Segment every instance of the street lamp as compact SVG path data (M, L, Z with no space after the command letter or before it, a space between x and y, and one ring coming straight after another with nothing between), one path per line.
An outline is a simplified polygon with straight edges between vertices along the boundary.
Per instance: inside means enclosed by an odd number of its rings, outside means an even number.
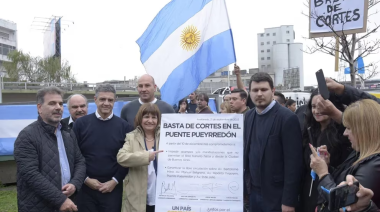
M211 84L210 82L210 92L212 95L212 80L210 80Z
M2 102L2 95L3 83L3 79L5 75L5 72L0 70L0 105Z

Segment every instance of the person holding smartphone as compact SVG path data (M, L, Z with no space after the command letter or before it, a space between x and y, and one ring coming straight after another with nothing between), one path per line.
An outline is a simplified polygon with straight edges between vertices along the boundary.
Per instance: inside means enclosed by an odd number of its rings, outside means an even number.
M380 211L376 205L377 204L373 203L371 199L373 198L374 194L372 190L367 188L364 188L360 183L359 185L359 190L356 194L358 200L356 203L346 207L346 210L352 212L378 212ZM348 186L352 186L357 180L354 176L350 175L346 175L346 181L341 183L339 186L348 185ZM341 212L345 211L342 209L340 209L340 212Z
M319 94L319 90L315 89L312 93L306 109L303 130L303 159L304 163L303 176L303 184L300 199L300 211L305 212L314 212L318 201L318 192L317 187L318 183L318 179L314 179L313 185L311 182L312 180L310 173L311 172L310 165L310 156L311 152L309 147L309 143L315 147L319 147L320 154L326 158L326 164L332 167L337 167L345 161L348 156L352 151L351 144L347 137L343 135L345 128L341 123L337 123L331 116L321 114L321 108L317 105L320 100L331 104L334 109L343 112L344 108L342 104L337 103L332 99L335 104L334 104L329 100L324 100L322 96ZM310 137L309 134L308 129L310 129Z
M332 170L329 174L329 168L324 159L318 155L314 148L310 143L310 150L314 153L310 155L310 166L319 177L318 190L319 195L318 200L318 207L317 211L329 211L328 207L329 195L322 188L322 186L328 190L335 187L340 183L345 181L347 175L352 175L365 187L372 190L375 194L372 199L373 203L379 206L380 202L380 134L378 133L380 130L380 105L373 100L365 99L356 102L347 107L343 115L343 123L346 128L344 135L348 137L354 150L340 166L336 170Z

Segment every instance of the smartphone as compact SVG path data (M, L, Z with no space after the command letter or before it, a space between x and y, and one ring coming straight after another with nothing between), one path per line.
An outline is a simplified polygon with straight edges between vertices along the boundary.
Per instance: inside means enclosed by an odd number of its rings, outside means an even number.
M320 70L316 72L316 78L317 78L319 94L326 100L329 99L330 95L330 93L327 87L327 86L323 71L321 68Z
M356 194L359 190L359 182L357 181L355 182L354 182L352 186L345 185L336 187L330 190L330 194L329 205L328 207L330 211L334 211L339 209L353 204L357 202L358 200L358 196L357 198Z
M309 139L309 144L310 142L313 146L314 145L313 138L311 132L311 127L309 127L307 128Z

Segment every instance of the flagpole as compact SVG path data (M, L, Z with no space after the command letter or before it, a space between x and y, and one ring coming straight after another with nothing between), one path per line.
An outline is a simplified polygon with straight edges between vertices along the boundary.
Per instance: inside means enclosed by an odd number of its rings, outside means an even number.
M228 88L230 88L230 71L228 70ZM228 68L229 69L229 68Z

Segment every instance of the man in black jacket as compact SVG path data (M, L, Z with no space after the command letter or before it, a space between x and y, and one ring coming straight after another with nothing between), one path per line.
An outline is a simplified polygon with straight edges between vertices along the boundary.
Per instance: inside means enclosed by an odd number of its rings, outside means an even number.
M88 109L87 99L84 95L80 94L73 94L68 97L67 102L67 107L69 111L70 115L70 116L61 120L62 128L65 130L71 130L75 121L79 118L84 116L87 115Z
M302 138L300 126L297 116L289 110L278 103L274 100L274 93L273 80L267 73L259 72L251 77L249 89L251 98L256 106L256 108L251 110L246 113L244 124L244 170L245 192L250 195L249 199L251 212L267 212L271 211L294 212L298 201L299 188L301 184L302 168Z
M77 206L68 198L79 191L85 178L86 169L85 162L78 147L75 135L61 129L60 121L62 117L63 107L63 93L59 88L53 87L47 87L38 91L37 96L38 120L29 125L20 132L15 142L14 155L17 165L17 180L18 210L21 212L26 212L77 211Z

